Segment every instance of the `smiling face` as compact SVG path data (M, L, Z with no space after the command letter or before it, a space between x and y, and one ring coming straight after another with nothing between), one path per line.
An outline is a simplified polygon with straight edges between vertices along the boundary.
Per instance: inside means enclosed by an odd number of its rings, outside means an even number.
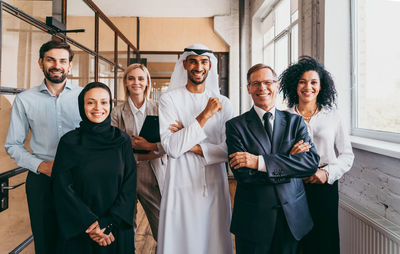
M91 122L96 123L100 123L104 121L108 116L110 112L110 97L108 91L102 88L93 88L86 92L85 96L84 97L84 107L85 113L87 117Z
M148 85L148 79L146 74L143 70L139 68L135 68L128 73L124 81L126 89L128 90L128 94L131 95L144 95L146 88Z
M191 55L186 58L183 63L185 70L187 70L188 80L191 83L195 85L200 85L204 83L208 75L208 73L211 67L211 62L208 56L200 55Z
M299 104L302 103L317 103L317 98L319 93L321 89L320 80L319 74L315 71L311 70L310 71L304 72L300 78L298 84L297 89L297 93L299 97Z
M263 68L253 72L250 76L249 83L247 86L248 93L250 94L256 106L261 108L266 111L269 111L275 104L275 98L278 91L279 86L279 82L277 82L276 78L272 72L269 68Z
M52 83L58 84L64 82L66 78L68 73L72 66L71 62L69 60L69 52L65 49L54 48L44 53L43 58L40 58L39 61L40 68L42 69L45 76L46 80Z

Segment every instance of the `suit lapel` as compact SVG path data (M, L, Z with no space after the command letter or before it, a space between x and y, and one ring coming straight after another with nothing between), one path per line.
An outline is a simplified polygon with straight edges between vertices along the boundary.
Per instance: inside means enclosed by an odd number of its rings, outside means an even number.
M123 107L122 112L122 118L125 125L125 129L127 133L131 136L136 134L137 135L135 126L134 124L133 115L129 105L129 103L127 100ZM127 131L131 130L132 132L130 133Z
M247 120L250 131L252 132L255 137L255 138L260 144L263 149L265 154L270 154L271 152L271 144L269 140L268 136L259 117L258 116L253 107L249 112L247 116Z
M158 115L156 111L158 109L155 106L154 102L151 100L146 100L146 107L145 112L146 110L146 116L149 115Z
M272 153L277 153L275 152L279 151L279 148L282 142L282 137L284 134L285 129L286 131L286 120L282 112L281 111L276 109L275 113L275 117L273 130L272 143Z

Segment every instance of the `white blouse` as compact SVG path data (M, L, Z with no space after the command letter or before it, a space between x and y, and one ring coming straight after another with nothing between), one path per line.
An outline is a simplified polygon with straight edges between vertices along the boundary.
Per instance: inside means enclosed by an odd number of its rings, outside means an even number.
M320 157L320 161L319 165L329 172L328 183L332 184L343 176L343 174L350 170L353 164L354 156L349 137L344 127L340 116L337 110L324 107L312 117L309 123L305 122L307 126L310 137ZM298 114L293 107L287 110L290 113Z

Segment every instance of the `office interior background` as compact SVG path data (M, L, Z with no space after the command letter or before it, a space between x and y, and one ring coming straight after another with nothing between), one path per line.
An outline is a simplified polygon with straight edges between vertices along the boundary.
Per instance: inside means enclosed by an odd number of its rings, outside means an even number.
M246 74L249 67L261 62L273 67L279 75L284 69L303 55L309 55L319 60L332 73L338 93L338 106L351 138L355 159L353 167L340 181L340 225L342 253L400 253L400 109L398 102L400 95L400 36L397 30L400 23L400 0L392 0L163 0L112 0L0 0L0 196L0 253L33 253L29 220L24 185L26 170L18 167L5 151L4 144L8 128L11 107L16 94L42 83L43 75L37 63L41 44L53 38L63 39L70 43L75 53L73 67L68 76L73 83L83 86L92 81L101 81L111 87L115 105L124 100L122 74L127 65L134 62L145 62L149 68L152 80L152 99L158 100L161 94L167 90L174 65L185 47L194 43L203 43L214 51L219 61L218 66L220 91L232 101L235 115L245 112L253 105L246 89ZM277 108L286 109L285 103L278 95ZM58 22L65 27L66 32L53 24ZM82 28L85 32L67 32ZM11 252L21 244L24 248Z

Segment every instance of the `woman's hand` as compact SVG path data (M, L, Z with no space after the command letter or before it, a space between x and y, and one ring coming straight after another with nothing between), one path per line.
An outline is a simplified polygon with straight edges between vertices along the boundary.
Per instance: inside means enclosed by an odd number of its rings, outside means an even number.
M290 152L291 155L296 154L302 153L304 152L308 152L311 147L311 145L307 142L302 141L304 140L300 140L293 146Z
M105 228L101 229L100 228L98 221L95 221L92 225L91 224L85 232L86 233L88 233L90 238L101 246L105 246L110 245L113 241L114 243L115 239L112 233L107 234L109 235L104 234Z
M319 168L313 176L303 178L304 183L319 184L324 184L327 182L328 178L327 172L323 169Z
M177 132L182 129L184 128L183 124L177 120L175 120L176 124L170 124L169 128L168 129L173 133Z
M146 140L145 138L138 136L134 136L132 144L133 148L137 150L145 150L152 151L157 150L157 146L155 143L151 143Z

